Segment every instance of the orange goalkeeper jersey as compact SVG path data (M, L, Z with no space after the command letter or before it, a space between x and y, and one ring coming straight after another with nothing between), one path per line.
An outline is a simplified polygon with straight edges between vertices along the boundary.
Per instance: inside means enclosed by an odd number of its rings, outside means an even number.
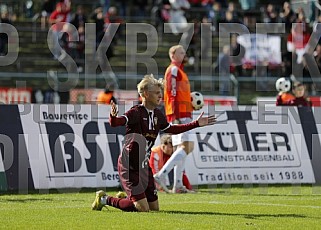
M172 62L165 72L165 77L166 83L164 89L164 97L165 111L168 121L171 122L177 119L187 117L191 117L193 109L191 101L190 90L190 85L189 80L186 74L183 70L183 66Z

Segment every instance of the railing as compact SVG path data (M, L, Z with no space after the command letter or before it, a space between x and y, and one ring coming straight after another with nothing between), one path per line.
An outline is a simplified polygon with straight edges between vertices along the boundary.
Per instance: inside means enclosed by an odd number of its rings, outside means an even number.
M19 72L13 73L8 73L0 72L0 78L3 80L16 80L16 86L23 85L27 85L30 79L38 79L38 81L45 81L44 84L49 82L55 82L55 84L63 83L67 79L71 81L76 80L82 82L81 87L74 86L80 88L87 88L93 85L104 83L109 81L113 81L118 84L120 89L129 90L135 90L137 84L141 79L141 75L125 73L118 73L114 74L114 72L97 74L75 74L59 73L52 71L41 73L23 73ZM240 95L244 94L251 95L255 93L265 95L268 93L271 95L276 95L277 93L274 86L278 77L236 77L232 74L227 80L218 76L198 75L189 75L189 77L193 90L202 92L206 95L218 95L218 93L213 93L214 89L210 87L222 81L230 81L232 86L230 89L229 94L236 97L239 103L240 101ZM255 84L257 83L263 83L267 86L268 85L273 86L264 91L251 92L247 90L244 91L241 86L251 84ZM313 79L313 82L321 86L321 79ZM162 76L154 76L157 77L164 77Z
M234 91L234 95L237 99L237 103L239 103L239 96L240 98L239 91L239 82L237 78L232 74L230 76L230 81L232 82Z
M41 15L39 14L41 13L37 13L33 16L32 21L33 22L32 25L33 23L32 28L32 42L35 43L37 39L37 26L38 22L37 22Z

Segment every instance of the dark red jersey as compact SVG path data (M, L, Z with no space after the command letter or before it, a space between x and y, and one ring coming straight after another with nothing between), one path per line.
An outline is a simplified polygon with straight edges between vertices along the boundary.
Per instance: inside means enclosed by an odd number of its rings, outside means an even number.
M136 105L126 112L123 116L117 117L110 116L110 120L109 121L112 127L126 125L126 132L123 149L120 157L120 161L123 167L127 169L134 170L139 170L144 160L146 162L146 155L149 156L152 146L153 146L158 134L162 129L165 133L178 134L190 130L194 128L199 127L198 121L194 121L188 124L184 124L170 125L167 121L165 115L157 108L153 110L149 111L142 105ZM148 158L147 160L147 166L148 164Z
M166 118L159 109L155 109L149 112L143 105L137 105L128 110L123 116L127 119L126 128L126 134L121 158L122 156L123 163L128 161L130 169L137 170L139 169L139 166L145 158L145 154L150 152L160 130L163 130L170 127L170 125L167 121Z
M289 105L289 101L295 99L294 95L290 93L286 92L285 92L281 94L280 93L277 97L276 104L278 106Z
M311 102L309 101L304 97L297 97L299 98L295 98L289 101L288 104L289 105L301 107L300 106L306 107L310 107L311 106Z

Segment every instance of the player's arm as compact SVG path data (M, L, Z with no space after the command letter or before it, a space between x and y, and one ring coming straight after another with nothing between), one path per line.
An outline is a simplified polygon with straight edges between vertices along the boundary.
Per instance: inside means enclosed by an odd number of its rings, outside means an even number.
M178 107L179 109L178 103L180 103L176 100L177 92L177 85L178 73L178 69L176 66L172 66L171 68L170 75L167 79L168 83L167 88L168 86L168 92L170 96L170 100L171 106L173 110L173 119L175 120L178 114L179 114Z
M182 133L198 127L209 126L207 125L212 125L216 122L216 118L215 115L211 115L207 117L203 117L204 113L203 111L196 120L186 124L182 124L170 125L166 128L163 131L167 133L176 134Z
M126 117L122 116L120 117L116 116L118 115L118 110L116 105L113 100L112 102L111 100L110 106L111 104L111 110L109 118L109 122L112 127L121 126L125 125L127 122L127 121Z
M113 101L116 105L118 103L116 98L113 96L112 95L111 101Z

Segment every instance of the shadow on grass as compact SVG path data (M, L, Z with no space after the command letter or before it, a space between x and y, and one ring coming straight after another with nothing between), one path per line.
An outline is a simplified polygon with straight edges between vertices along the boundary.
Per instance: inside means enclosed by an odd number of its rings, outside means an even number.
M248 214L230 213L210 212L207 211L205 212L182 211L170 211L162 210L161 213L176 214L183 215L181 214L192 215L206 215L225 216L237 216L249 219L255 219L264 217L277 218L308 218L308 216L295 214Z
M49 198L27 198L23 199L19 198L20 199L16 199L10 198L12 199L0 199L0 202L10 202L23 203L32 202L47 201L53 201L53 199Z

